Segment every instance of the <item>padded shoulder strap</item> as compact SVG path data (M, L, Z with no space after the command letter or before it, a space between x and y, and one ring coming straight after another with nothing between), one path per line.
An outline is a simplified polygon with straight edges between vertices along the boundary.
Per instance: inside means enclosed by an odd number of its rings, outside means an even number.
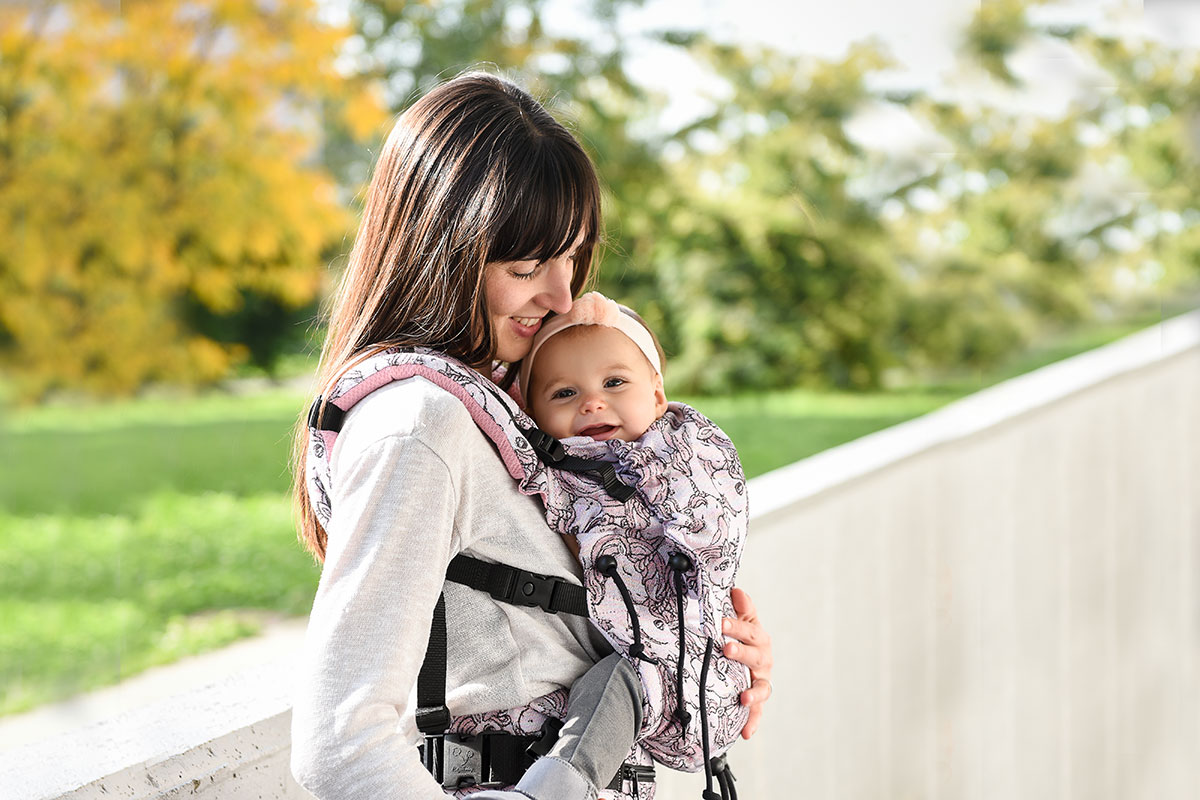
M507 470L514 479L520 480L537 468L538 459L521 431L521 427L534 427L532 421L517 408L514 400L506 396L489 380L471 368L441 354L423 349L409 351L388 350L358 364L346 372L327 396L318 397L310 409L309 426L323 441L326 450L331 448L344 423L346 414L358 403L373 392L393 382L415 376L421 377L452 394L462 402L476 424L495 445Z

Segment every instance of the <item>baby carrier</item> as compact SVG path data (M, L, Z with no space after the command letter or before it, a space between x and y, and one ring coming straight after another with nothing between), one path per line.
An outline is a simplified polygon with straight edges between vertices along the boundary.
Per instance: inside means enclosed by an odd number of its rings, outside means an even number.
M586 616L620 654L636 667L643 689L642 726L635 741L657 761L673 769L707 772L706 798L737 798L723 754L736 740L749 712L738 700L750 683L747 669L722 655L721 617L736 617L729 597L745 538L746 484L735 449L718 427L693 409L673 402L637 443L574 438L564 444L538 429L512 398L470 368L433 351L391 349L359 363L345 373L327 397L315 399L309 417L308 491L318 518L326 526L331 515L329 454L347 411L373 391L393 381L418 375L458 397L495 448L523 494L541 496L550 528L578 539L585 587L459 554L450 563L446 580L487 592L500 601ZM537 732L512 723L512 712L452 719L445 704L446 641L444 596L436 606L429 645L417 684L417 726L426 737L423 755L427 767L447 786L448 747L481 737L484 763L498 758L485 733L489 730L521 735ZM527 709L540 726L554 731L565 710L565 692ZM624 765L609 788L631 782L637 797L639 782L652 782L652 768L636 763ZM550 749L545 737L530 748L531 758ZM463 776L481 784L488 775ZM721 793L712 791L715 776Z

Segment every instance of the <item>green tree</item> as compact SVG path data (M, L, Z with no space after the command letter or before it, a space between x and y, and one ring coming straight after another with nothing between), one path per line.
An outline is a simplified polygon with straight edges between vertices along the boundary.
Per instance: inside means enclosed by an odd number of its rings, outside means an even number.
M733 91L710 117L692 123L673 137L684 152L670 163L669 180L646 196L632 251L645 254L653 270L669 348L675 353L669 378L677 389L714 392L802 384L875 386L891 361L890 340L901 288L882 228L866 203L847 188L863 153L845 134L844 124L870 96L864 77L888 63L881 53L869 46L854 47L843 61L829 63L790 57L776 52L720 46L696 37L689 46Z
M1147 40L1122 40L1071 26L1036 25L1030 11L1041 2L1001 0L983 4L966 32L961 59L963 71L975 70L980 86L1006 87L1009 99L1029 88L1010 64L1020 48L1059 46L1086 68L1105 76L1106 91L1081 92L1060 115L1036 116L1012 110L1012 100L970 104L924 96L912 99L912 108L944 137L953 153L915 181L884 198L904 201L908 211L888 226L911 273L902 347L916 365L968 364L982 366L1004 356L1047 325L1071 324L1194 279L1197 158L1186 142L1197 105L1196 59ZM919 190L936 190L945 206L932 210L915 209L910 201Z

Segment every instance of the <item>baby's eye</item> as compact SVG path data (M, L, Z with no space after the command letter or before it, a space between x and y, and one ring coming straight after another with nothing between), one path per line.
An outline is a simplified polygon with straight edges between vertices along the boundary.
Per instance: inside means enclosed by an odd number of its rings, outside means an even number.
M568 388L564 388L556 391L551 395L551 399L565 399L574 396L575 390Z
M606 380L605 385L606 388L614 388L618 386L622 385L627 382L625 379L618 377L613 377Z

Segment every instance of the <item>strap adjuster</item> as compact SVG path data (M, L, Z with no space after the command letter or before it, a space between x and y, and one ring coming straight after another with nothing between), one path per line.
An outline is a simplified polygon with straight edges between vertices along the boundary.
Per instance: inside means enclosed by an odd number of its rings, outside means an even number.
M536 452L544 459L556 464L562 461L566 456L566 451L559 440L537 427L530 429L520 429Z
M447 706L443 705L439 707L418 707L415 714L415 719L418 729L428 737L438 736L444 733L450 726L451 716Z
M340 432L345 420L346 412L332 402L326 402L322 396L318 395L310 407L307 423L310 429L328 431L336 433Z

